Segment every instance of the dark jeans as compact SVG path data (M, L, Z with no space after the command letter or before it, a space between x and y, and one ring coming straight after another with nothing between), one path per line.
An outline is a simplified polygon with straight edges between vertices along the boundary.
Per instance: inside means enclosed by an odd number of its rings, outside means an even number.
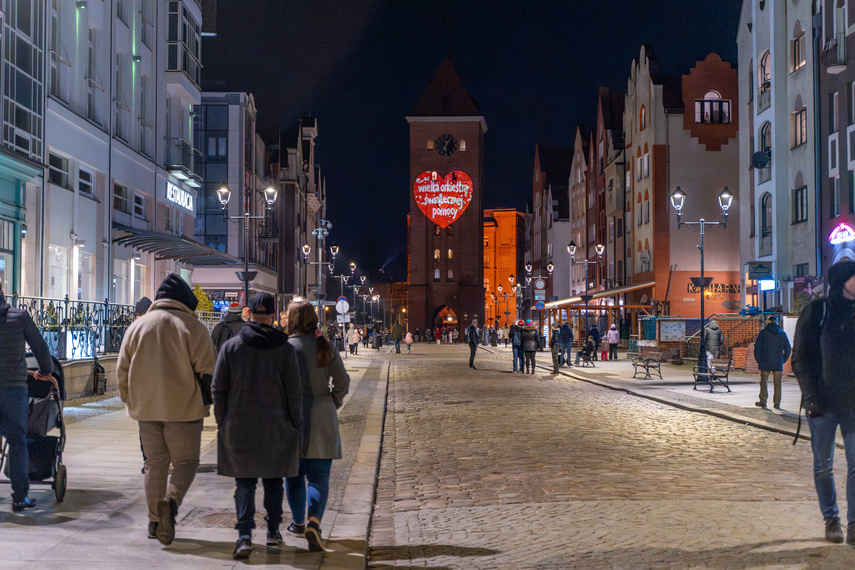
M571 342L569 341L567 342L561 342L560 346L559 359L559 364L565 364L570 365L570 358Z
M839 424L844 443L847 466L846 489L848 523L855 523L855 414L825 412L821 417L808 417L807 422L810 429L814 463L813 466L815 486L822 515L825 520L839 515L836 489L832 470L835 448L835 435Z
M251 532L255 525L255 498L257 482L257 478L236 478L236 488L234 496L237 516L236 528L241 536L251 536ZM283 489L283 478L264 478L262 482L264 490L263 506L267 514L268 529L272 531L278 530L282 519L284 490Z
M18 387L6 387L0 388L0 432L5 436L8 446L9 477L11 481L13 502L20 502L27 498L29 489L28 472L28 464L29 458L26 437L28 418L28 393L26 385Z
M400 354L400 339L394 339L395 349L396 354Z
M477 349L477 344L471 344L470 342L470 355L469 364L470 368L474 367L474 362L475 356Z
M288 502L294 522L301 524L306 523L307 517L313 517L322 520L329 494L329 481L332 459L301 459L299 476L286 479L286 493ZM308 499L308 514L307 511L307 497ZM308 480L308 491L306 484Z
M598 341L599 342L595 342L595 348L592 356L592 360L598 360L598 356L600 352L600 342Z
M513 354L513 372L517 372L518 368L521 372L523 369L523 352L519 346L512 346Z
M609 359L612 360L616 360L618 359L617 352L617 346L619 346L615 343L610 343L609 346Z
M525 370L528 374L530 367L531 374L535 374L535 356L536 352L532 351L524 351L525 365Z

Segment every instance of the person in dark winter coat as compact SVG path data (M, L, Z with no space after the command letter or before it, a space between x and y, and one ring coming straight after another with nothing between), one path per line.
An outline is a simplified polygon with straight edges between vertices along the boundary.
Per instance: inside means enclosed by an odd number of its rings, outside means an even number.
M773 403L775 408L779 410L781 399L781 381L783 366L791 354L791 347L786 333L781 330L775 316L770 316L764 329L760 331L754 345L754 355L760 370L760 392L759 401L755 404L759 407L765 407L768 396L767 387L767 380L770 373L772 373L774 386Z
M225 341L237 336L242 327L246 324L242 317L242 308L235 304L229 308L227 313L221 322L217 324L211 334L212 341L218 353Z
M333 460L342 458L342 453L337 411L342 406L349 389L350 379L339 356L318 328L318 319L314 307L305 301L293 302L288 305L288 341L295 349L303 383L303 426L301 442L299 475L286 479L286 496L294 520L287 529L290 534L305 535L310 551L319 552L325 550L320 526L329 496L329 478Z
M536 351L541 348L538 331L535 327L527 326L522 328L521 337L521 343L520 350L523 352L525 361L525 373L535 374L535 360ZM523 372L522 367L519 371Z
M560 340L560 330L556 322L551 330L549 345L551 352L553 364L553 375L559 374L560 358L561 346L562 344Z
M570 367L574 366L570 361L571 348L574 337L572 330L567 322L564 322L560 330L560 346L559 363L563 363Z
M36 500L29 497L29 480L28 476L29 454L27 445L28 403L27 371L25 343L29 345L39 365L39 370L35 375L38 380L52 380L53 361L48 346L28 311L11 307L0 288L0 424L9 447L5 466L12 485L12 511L17 512L36 506Z
M847 451L855 448L855 360L852 356L855 352L855 261L839 261L829 268L827 278L829 290L827 296L810 302L803 311L798 321L794 337L792 367L802 391L802 400L811 434L814 480L821 513L825 521L825 539L837 543L843 542L844 536L840 523L832 468L837 427L840 426L844 444ZM846 453L848 471L847 486L847 543L855 543L855 465L852 453Z
M591 327L591 328L588 334L593 339L594 345L594 351L592 355L592 360L597 360L600 348L601 335L598 327L595 325Z
M577 365L580 363L580 359L584 356L590 359L594 356L595 352L595 346L593 341L593 337L589 335L586 342L582 345L582 349L576 352L575 364Z
M275 300L269 293L257 293L250 303L251 318L235 337L225 342L219 354L213 378L212 393L215 405L214 411L218 427L218 474L236 478L235 501L239 539L234 554L237 559L247 558L252 551L251 536L254 523L257 479L261 478L264 490L264 506L267 516L267 547L278 548L282 541L279 526L282 520L284 491L282 478L295 476L299 473L300 435L303 420L301 379L294 349L288 342L288 336L272 327L275 311Z
M477 319L473 319L470 326L466 330L466 337L470 350L469 369L475 369L474 360L478 345L480 341L480 332L478 328L478 323Z

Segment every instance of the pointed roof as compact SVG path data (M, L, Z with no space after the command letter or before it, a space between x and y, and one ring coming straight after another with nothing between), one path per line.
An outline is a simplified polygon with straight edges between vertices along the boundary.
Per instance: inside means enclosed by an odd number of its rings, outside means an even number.
M480 108L474 99L467 91L450 60L446 57L435 73L433 78L419 101L414 108L414 116L473 116L480 115Z
M563 185L566 189L572 163L574 149L568 146L558 145L554 146L537 143L536 150L539 160L540 168L545 174L544 182L554 187Z

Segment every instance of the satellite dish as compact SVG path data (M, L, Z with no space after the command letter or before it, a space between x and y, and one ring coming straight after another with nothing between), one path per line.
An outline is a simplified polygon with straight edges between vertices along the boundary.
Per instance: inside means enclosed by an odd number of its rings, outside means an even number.
M762 151L758 151L753 153L751 161L754 168L758 168L759 169L764 168L768 165L769 161L769 157L766 152Z

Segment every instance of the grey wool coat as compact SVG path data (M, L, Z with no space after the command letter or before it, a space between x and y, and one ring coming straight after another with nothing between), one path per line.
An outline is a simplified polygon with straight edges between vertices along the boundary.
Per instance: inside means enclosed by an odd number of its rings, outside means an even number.
M313 335L295 333L290 336L288 341L295 349L303 383L303 407L304 413L301 457L309 459L338 459L342 457L338 420L336 410L342 405L344 396L348 393L350 379L337 352L328 366L324 368L317 367L317 341Z
M298 476L301 429L303 420L302 399L302 385L295 351L288 342L287 335L266 325L251 321L240 329L239 335L224 342L218 357L212 383L215 416L218 426L218 474L238 478L277 478Z

